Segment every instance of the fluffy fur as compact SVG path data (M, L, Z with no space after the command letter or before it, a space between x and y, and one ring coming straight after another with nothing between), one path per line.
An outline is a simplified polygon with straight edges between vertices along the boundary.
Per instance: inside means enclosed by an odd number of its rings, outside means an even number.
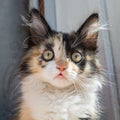
M76 32L69 33L63 33L54 31L51 29L46 21L40 14L37 10L33 9L31 13L30 21L26 23L30 30L30 38L27 42L27 48L20 67L20 75L22 87L21 86L22 96L21 104L19 107L20 109L18 117L18 120L80 120L78 119L85 120L89 120L87 119L95 120L99 118L99 108L97 91L101 88L102 84L102 77L100 73L101 70L99 62L96 55L97 51L97 40L99 28L99 19L98 14L92 14ZM48 61L43 58L44 52L47 50L52 51L53 57ZM74 59L74 53L77 53L78 57L76 54ZM80 61L74 61L80 59Z

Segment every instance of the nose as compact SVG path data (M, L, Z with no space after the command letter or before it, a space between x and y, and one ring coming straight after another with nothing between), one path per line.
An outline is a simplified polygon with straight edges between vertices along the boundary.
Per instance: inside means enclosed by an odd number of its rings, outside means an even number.
M57 68L59 70L62 72L63 71L67 68L65 65L58 65Z

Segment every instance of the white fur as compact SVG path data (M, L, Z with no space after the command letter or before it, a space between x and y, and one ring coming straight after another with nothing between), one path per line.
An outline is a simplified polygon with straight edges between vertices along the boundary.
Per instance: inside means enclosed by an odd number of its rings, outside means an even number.
M94 86L96 86L98 87L99 82L91 82L91 84L86 92L85 96L81 93L78 94L75 90L74 86L72 85L69 87L63 90L54 88L54 87L46 83L41 82L39 81L37 76L31 75L23 80L22 84L23 100L23 104L27 105L30 109L32 113L31 113L33 117L34 120L78 120L78 118L82 118L87 117L87 113L89 113L94 114L96 110L96 96L96 90L94 89L98 89Z

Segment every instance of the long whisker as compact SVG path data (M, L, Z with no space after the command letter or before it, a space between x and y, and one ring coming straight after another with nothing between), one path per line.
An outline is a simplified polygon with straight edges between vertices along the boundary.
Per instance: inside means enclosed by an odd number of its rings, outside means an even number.
M79 81L75 78L76 74L74 72L71 71L70 74L72 74L72 76L73 78L72 78L72 82L73 82L76 91L77 91L77 94L80 94L80 91L83 91L84 88L83 84L84 85L81 80ZM75 75L74 74L75 74ZM73 76L74 75L74 76Z
M75 90L77 93L78 95L79 92L73 79L73 83Z

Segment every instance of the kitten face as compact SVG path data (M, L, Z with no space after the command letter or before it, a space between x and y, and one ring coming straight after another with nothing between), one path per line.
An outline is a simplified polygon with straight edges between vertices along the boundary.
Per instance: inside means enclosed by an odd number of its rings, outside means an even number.
M51 29L45 20L39 13L38 11L34 10L33 10L31 14L31 20L29 24L30 29L31 33L31 38L28 42L28 49L25 55L21 64L21 76L26 77L31 77L35 82L35 80L45 82L55 87L60 88L64 88L69 86L78 84L80 86L78 87L83 87L84 83L86 85L90 83L90 81L92 85L93 81L92 79L100 72L100 66L96 56L96 51L97 47L96 43L98 34L98 15L96 14L91 15L85 22L78 30L77 32L74 32L70 34L56 32L52 30Z

